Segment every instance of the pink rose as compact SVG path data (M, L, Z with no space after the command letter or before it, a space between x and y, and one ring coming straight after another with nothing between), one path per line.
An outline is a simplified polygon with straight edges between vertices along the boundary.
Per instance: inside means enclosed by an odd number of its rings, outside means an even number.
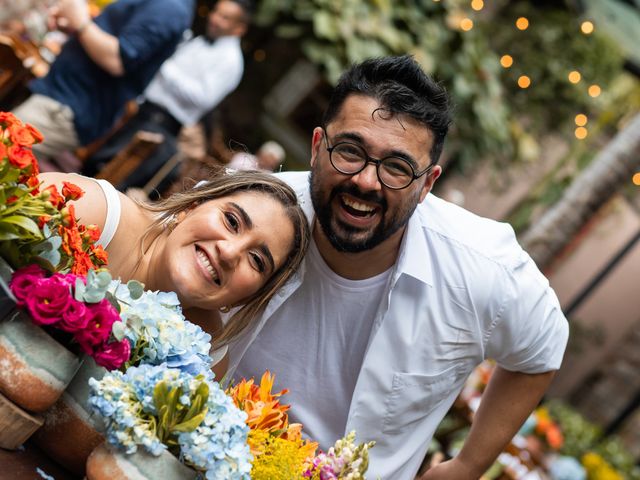
M87 327L89 320L90 314L89 310L85 304L72 298L67 309L63 312L59 327L63 330L72 333L74 333Z
M62 317L72 299L70 288L66 281L58 275L50 278L44 278L40 279L31 291L29 296L24 299L27 309L34 323L38 325L52 325L58 322Z
M86 353L92 355L98 346L108 341L111 332L113 323L119 319L119 315L117 311L109 301L105 299L98 303L86 305L89 311L88 322L85 328L75 332L75 338Z
M95 363L109 370L114 370L119 368L129 359L130 353L130 345L128 340L124 339L119 342L112 342L103 344L102 347L97 349L93 355Z
M24 306L26 300L32 293L38 281L46 277L46 272L39 266L35 264L32 264L15 271L9 285L11 290L16 297L18 306Z

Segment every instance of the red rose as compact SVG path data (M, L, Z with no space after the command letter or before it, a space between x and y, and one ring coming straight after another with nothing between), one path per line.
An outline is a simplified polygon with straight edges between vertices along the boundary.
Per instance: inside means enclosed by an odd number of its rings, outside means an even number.
M93 357L97 365L99 365L109 370L114 370L119 368L129 359L131 348L128 340L124 339L122 341L106 343L96 350Z
M79 330L84 329L87 325L89 321L90 311L84 303L76 301L75 299L71 299L67 309L63 312L61 321L58 326L63 330L74 334Z
M39 280L46 277L46 273L42 268L35 264L32 264L15 271L9 284L10 288L17 300L17 304L22 307L25 303L25 300L31 295Z
M64 181L63 183L62 194L67 201L72 200L76 200L82 197L85 192L81 188L74 184L69 182Z
M118 312L108 300L105 299L96 304L88 304L89 314L89 319L85 328L76 332L74 336L84 351L91 355L96 351L97 347L108 341L111 332L113 323L120 318Z
M25 300L26 307L31 316L33 322L38 325L52 325L58 323L62 317L72 299L69 283L63 277L58 275L48 278L40 279L29 295Z
M24 169L32 165L37 162L33 153L30 149L24 147L19 145L13 145L8 148L8 157L11 164L20 169Z

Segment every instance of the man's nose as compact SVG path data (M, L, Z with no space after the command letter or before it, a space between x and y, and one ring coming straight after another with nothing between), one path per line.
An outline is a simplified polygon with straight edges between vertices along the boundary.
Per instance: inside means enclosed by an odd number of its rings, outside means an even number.
M377 166L373 163L368 163L363 170L356 174L352 176L351 181L355 183L362 191L378 191L382 189L377 173Z

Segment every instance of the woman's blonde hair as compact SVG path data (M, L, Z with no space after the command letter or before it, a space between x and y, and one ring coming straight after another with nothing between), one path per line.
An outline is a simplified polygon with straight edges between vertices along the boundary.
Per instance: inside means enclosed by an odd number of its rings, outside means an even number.
M214 341L214 349L227 344L241 334L265 307L278 289L282 287L299 267L304 257L309 243L310 233L308 221L302 209L298 204L295 192L286 184L271 174L254 171L242 171L232 172L222 169L213 175L211 179L185 191L173 194L166 199L152 204L142 204L143 208L158 214L157 218L145 233L142 239L142 245L151 232L160 233L179 213L187 210L198 204L241 192L256 192L268 195L280 203L293 226L294 236L289 252L283 263L259 290L245 300L243 306L237 310Z

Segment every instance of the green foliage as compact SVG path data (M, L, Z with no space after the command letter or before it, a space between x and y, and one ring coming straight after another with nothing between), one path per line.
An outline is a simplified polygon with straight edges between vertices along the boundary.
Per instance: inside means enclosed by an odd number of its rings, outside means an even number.
M299 39L302 51L308 59L322 68L331 84L351 64L369 57L393 54L413 54L426 71L446 85L456 104L456 118L446 151L463 168L488 157L498 162L522 158L529 159L539 154L535 139L541 133L565 126L570 136L574 127L567 128L577 112L589 113L598 106L598 100L587 95L587 85L597 84L604 88L621 71L622 59L619 49L597 32L588 36L580 33L580 20L561 4L542 9L534 7L528 2L500 2L489 12L473 12L468 1L458 0L436 2L429 0L362 0L262 0L257 19L262 26L275 25L275 33L286 38ZM521 14L530 19L530 28L524 31L514 28L515 19ZM583 79L577 86L568 82L567 75L573 68L581 72ZM507 53L514 58L513 68L503 70L498 58ZM527 74L533 82L528 89L517 87L517 77ZM475 28L465 32L458 27L465 16L473 20Z
M158 382L154 389L153 399L157 412L156 435L160 441L168 446L170 450L174 447L178 447L177 437L179 433L193 431L203 422L208 410L206 405L209 394L209 387L201 375L195 378L200 382L197 388L190 394L189 401L186 406L180 399L184 394L181 387L169 389L165 381Z
M97 303L105 298L108 288L112 278L108 271L104 270L97 272L93 270L88 270L86 278L86 285L81 278L77 278L75 285L75 299L80 302L89 303Z
M514 58L513 67L503 70L503 83L508 91L509 103L517 114L526 118L528 127L538 132L556 130L573 121L575 114L593 112L597 106L597 100L588 95L588 86L595 84L605 89L622 70L623 60L619 49L606 37L601 34L598 27L591 35L583 35L580 30L581 20L576 18L574 13L558 9L533 9L524 2L509 3L500 13L500 24L513 25L514 19L524 15L529 21L529 27L523 32L513 27L496 29L489 25L482 25L491 41L493 49L501 55L508 54ZM517 79L522 75L527 75L532 81L531 86L525 90L517 86ZM581 74L581 79L576 85L568 81L568 73L574 70Z

